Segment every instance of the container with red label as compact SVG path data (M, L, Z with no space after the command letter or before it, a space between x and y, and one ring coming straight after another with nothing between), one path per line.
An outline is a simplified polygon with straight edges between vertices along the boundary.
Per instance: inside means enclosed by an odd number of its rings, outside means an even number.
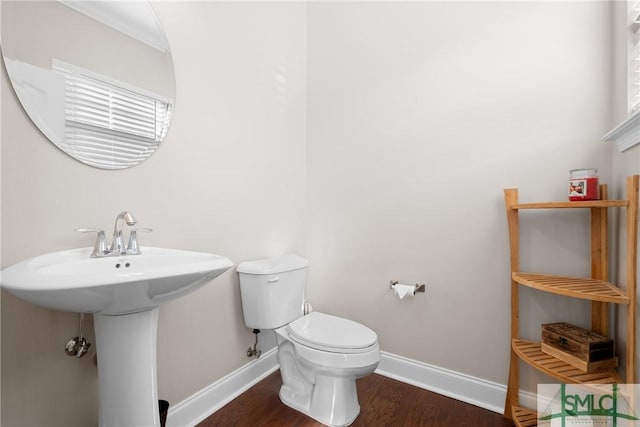
M570 171L569 184L569 201L599 200L598 169L594 168L587 168L585 169L575 169Z

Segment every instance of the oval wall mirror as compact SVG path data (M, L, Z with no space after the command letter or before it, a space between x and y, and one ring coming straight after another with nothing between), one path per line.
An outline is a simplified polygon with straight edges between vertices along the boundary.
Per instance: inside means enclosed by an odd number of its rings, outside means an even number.
M147 1L58 1L2 1L2 52L6 70L18 99L33 122L50 141L70 156L88 165L104 169L122 169L136 165L148 158L161 144L168 130L174 111L175 87L174 69L168 42L155 12Z

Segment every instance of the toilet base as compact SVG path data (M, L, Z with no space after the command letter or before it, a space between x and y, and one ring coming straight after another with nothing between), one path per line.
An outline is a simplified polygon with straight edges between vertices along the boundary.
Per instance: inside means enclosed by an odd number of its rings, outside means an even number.
M286 329L276 329L278 340L278 357L283 384L279 392L280 399L284 404L306 415L327 426L338 427L348 426L354 422L360 413L360 407L357 396L356 379L372 373L376 369L379 359L379 348L377 344L370 353L361 355L363 359L347 358L343 355L337 358L343 360L348 359L352 363L344 363L342 367L336 362L332 366L322 365L315 362L338 355L329 353L323 354L317 350L296 346L286 338ZM314 362L302 356L297 350L301 351L312 359L321 355L320 359L316 358ZM367 362L363 366L358 362Z
M360 413L360 407L357 396L355 378L315 375L315 382L310 390L302 394L285 384L281 387L279 395L282 402L286 405L328 426L337 427L347 426L353 423Z
M289 325L275 329L278 347L278 358L283 384L279 392L280 399L284 404L302 413L327 426L338 427L348 426L354 422L360 413L360 407L357 394L356 380L374 372L380 360L380 350L377 341L368 347L359 351L345 352L328 351L292 341L288 331Z

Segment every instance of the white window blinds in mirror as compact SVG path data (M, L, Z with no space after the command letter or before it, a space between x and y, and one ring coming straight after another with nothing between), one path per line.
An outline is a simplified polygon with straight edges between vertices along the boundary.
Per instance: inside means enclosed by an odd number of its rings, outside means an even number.
M53 70L65 76L65 147L75 154L72 155L93 166L106 169L121 169L137 164L151 155L157 148L168 130L173 107L171 101L148 91L131 86L54 59Z

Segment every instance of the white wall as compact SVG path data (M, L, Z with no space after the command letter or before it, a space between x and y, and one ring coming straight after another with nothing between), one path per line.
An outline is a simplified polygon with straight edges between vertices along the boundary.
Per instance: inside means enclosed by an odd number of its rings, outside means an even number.
M176 116L165 142L148 161L131 169L114 172L90 168L61 153L34 128L19 105L2 71L2 267L50 251L93 244L92 237L75 233L74 228L87 226L111 229L116 215L122 210L132 210L142 226L154 227L154 232L140 237L142 244L218 253L236 262L290 251L303 253L305 190L304 140L305 6L301 4L271 4L192 2L161 2L154 4L172 47L176 78ZM90 357L78 360L64 355L63 344L77 333L77 316L40 309L2 292L2 425L9 427L91 426L97 423L97 371ZM244 327L236 273L230 271L193 294L163 307L160 314L158 356L160 397L175 404L249 361L245 351L253 342L252 332Z
M509 347L509 254L502 188L519 187L522 201L565 200L568 170L580 167L598 167L605 183L610 175L611 148L598 140L609 128L610 40L610 5L605 2L371 2L310 3L308 7L307 155L310 275L309 298L316 308L356 319L374 328L385 351L504 384L507 378ZM589 274L588 217L576 212L522 214L521 269L560 274ZM565 320L587 325L589 308L585 303L524 289L521 317L522 336L539 340L540 323ZM408 301L395 299L388 287L391 278L409 283L427 282L427 293ZM535 392L535 375L523 368L524 388Z

